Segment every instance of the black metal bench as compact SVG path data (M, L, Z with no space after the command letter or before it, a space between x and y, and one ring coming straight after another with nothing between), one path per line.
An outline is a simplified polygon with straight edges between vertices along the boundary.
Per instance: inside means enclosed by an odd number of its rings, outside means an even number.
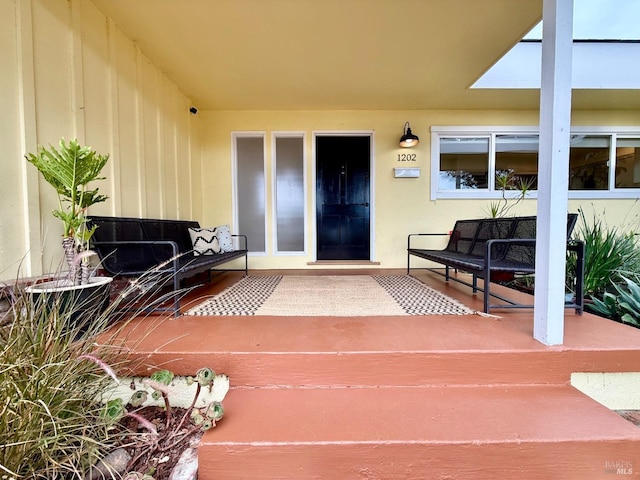
M177 293L186 279L206 272L210 281L211 271L217 266L244 257L244 269L218 269L223 271L236 270L243 270L246 277L248 272L247 239L246 235L231 235L239 240L241 247L232 251L211 255L194 255L189 228L200 228L199 222L194 221L98 216L90 216L87 223L89 228L97 227L91 239L91 247L99 255L101 266L112 276L139 277L152 272L154 281L161 285L173 284L173 308L158 308L154 310L171 310L178 317L180 306L180 297Z
M444 274L441 267L425 269L445 276L446 280L453 280L472 287L474 294L478 291L484 292L484 312L489 313L492 308L531 308L533 305L524 305L491 292L491 276L497 272L515 274L535 274L536 216L465 220L458 220L450 233L427 233L409 234L407 242L407 273L411 275L411 255L444 265ZM584 243L570 238L577 220L577 214L568 214L567 225L567 250L576 255L576 264L575 295L573 301L564 303L566 307L575 308L577 314L583 313ZM448 245L442 250L415 248L415 236L449 235ZM450 268L472 274L472 283L450 274ZM490 297L497 298L506 303L490 304ZM484 279L483 288L478 287L478 278Z

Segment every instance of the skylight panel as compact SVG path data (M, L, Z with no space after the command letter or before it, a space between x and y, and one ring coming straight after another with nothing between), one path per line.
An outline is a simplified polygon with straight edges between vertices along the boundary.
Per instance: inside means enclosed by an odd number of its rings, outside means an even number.
M575 0L574 5L573 34L573 74L572 87L578 89L640 89L640 64L637 60L640 56L640 0ZM531 89L540 88L542 21L479 79L471 88L500 88L515 89L526 88Z

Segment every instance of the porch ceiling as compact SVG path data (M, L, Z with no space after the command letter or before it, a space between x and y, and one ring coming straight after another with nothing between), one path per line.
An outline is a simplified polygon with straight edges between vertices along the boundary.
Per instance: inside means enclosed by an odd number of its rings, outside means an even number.
M387 109L537 109L539 104L538 90L470 90L469 86L518 41L541 19L543 0L191 0L90 0L105 14L189 97L200 110L258 110L273 109L296 110ZM640 95L624 91L580 91L574 93L574 108L631 108L640 106Z

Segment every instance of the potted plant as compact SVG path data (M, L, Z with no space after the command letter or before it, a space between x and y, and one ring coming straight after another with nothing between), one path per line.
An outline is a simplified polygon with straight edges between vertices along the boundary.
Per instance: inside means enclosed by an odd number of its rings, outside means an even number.
M99 176L108 159L108 155L100 155L89 146L82 146L74 138L67 143L62 138L57 148L51 145L47 148L39 146L36 154L31 153L26 155L26 160L37 168L44 178L57 192L60 207L52 212L54 216L62 221L63 226L62 243L68 270L66 277L32 286L29 291L33 294L49 294L63 292L74 292L59 301L75 304L74 313L78 312L78 306L87 306L87 308L97 308L90 302L106 304L108 300L111 277L91 277L88 258L93 254L88 247L89 240L95 229L88 229L86 223L87 208L97 203L105 201L108 197L99 193L98 188L90 189L88 183L105 178Z

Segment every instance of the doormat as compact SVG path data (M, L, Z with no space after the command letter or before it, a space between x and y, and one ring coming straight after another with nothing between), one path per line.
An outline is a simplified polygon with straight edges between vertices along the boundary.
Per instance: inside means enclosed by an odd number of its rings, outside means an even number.
M459 302L443 294L408 275L348 275L314 276L276 275L278 276L247 276L229 288L187 311L184 315L219 316L237 315L242 316L258 315L281 316L376 316L431 315L468 315L477 313Z

